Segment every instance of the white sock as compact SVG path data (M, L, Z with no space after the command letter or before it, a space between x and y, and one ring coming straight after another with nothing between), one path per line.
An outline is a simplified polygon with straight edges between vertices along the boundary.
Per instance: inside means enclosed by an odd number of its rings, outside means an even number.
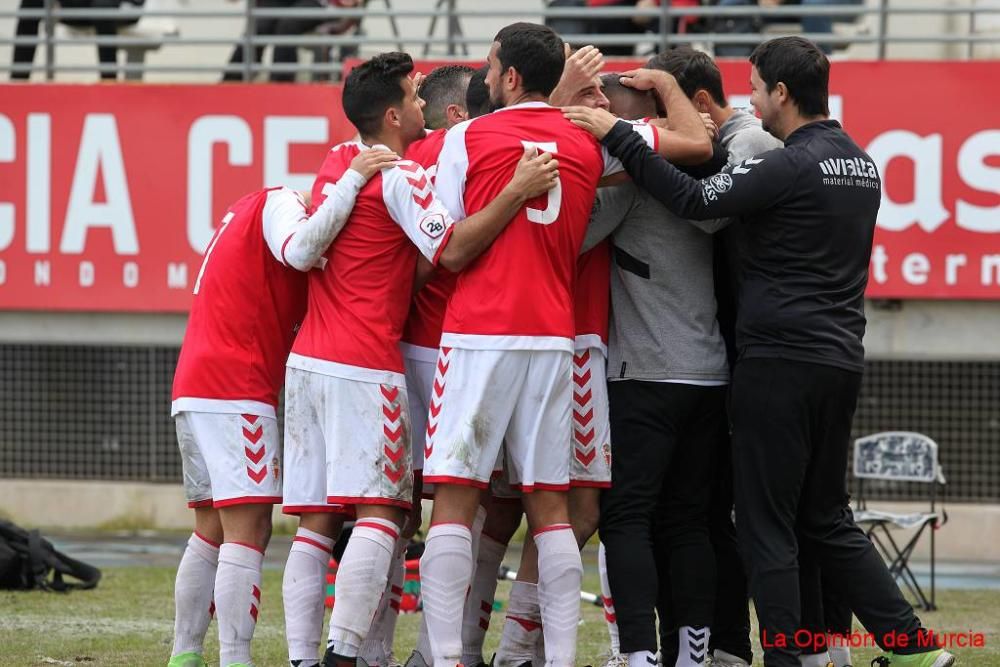
M324 618L325 579L334 540L318 533L299 527L294 538L284 570L282 590L289 661L302 660L317 662Z
M810 655L799 655L800 667L828 667L830 660L830 655L825 651L821 653Z
M653 652L647 651L635 651L627 654L628 663L628 667L657 667L657 661L656 656Z
M190 652L202 654L204 639L214 611L213 602L214 587L219 556L219 545L211 543L196 532L191 535L179 565L175 581L175 620L172 656Z
M484 641L489 625L498 582L497 573L506 551L508 545L499 542L484 534L480 538L474 573L463 616L462 637L463 650L462 663L468 667L483 662L482 650Z
M846 667L853 664L850 649L849 640L845 635L827 633L827 643L829 655L835 667Z
M609 634L611 654L616 656L620 651L620 642L613 597L611 593L610 588L607 571L606 554L606 549L603 543L599 543L598 564L600 584L605 618Z
M393 637L402 589L403 565L402 559L406 541L401 538L396 541L386 584L368 635L360 647L359 656L367 665L385 667L387 655L391 652Z
M678 656L674 667L698 667L704 665L707 656L710 637L710 629L706 627L681 626L678 631Z
M421 588L430 646L435 667L453 667L461 661L462 649L461 631L464 603L472 573L473 564L471 530L460 524L446 523L431 526L426 539L425 550L420 562Z
M534 533L538 554L538 596L542 618L546 657L546 665L557 667L571 667L575 664L577 632L580 615L580 598L583 570L579 547L569 524L555 524L542 528Z
M383 646L386 656L391 656L393 652L395 631L399 615L405 577L405 556L409 538L398 540L389 578L389 591L390 595L388 607L382 628L382 636Z
M514 581L508 602L508 609L495 659L495 667L517 667L522 664L534 660L537 640L542 634L542 621L538 598L537 585L530 582Z
M388 573L399 531L398 527L393 521L377 518L364 518L356 522L338 569L337 578L336 600L331 617L327 649L345 657L356 657L361 645L369 631L388 578Z
M215 583L215 596L220 648L220 664L244 663L252 664L250 646L261 604L261 571L264 554L255 547L240 543L228 542L221 545L219 552L219 562Z

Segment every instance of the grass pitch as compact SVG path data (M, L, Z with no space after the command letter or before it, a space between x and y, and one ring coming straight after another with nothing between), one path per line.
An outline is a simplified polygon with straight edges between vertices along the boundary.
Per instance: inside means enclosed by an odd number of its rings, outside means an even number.
M0 592L0 666L51 665L165 665L170 654L173 610L172 593L174 569L162 567L109 568L97 590L75 592L65 595L36 592ZM961 667L1000 667L1000 591L939 591L938 598L941 611L920 614L925 624L939 632L962 633L972 632L985 633L985 648L954 648ZM286 665L281 598L281 572L266 569L263 582L263 607L256 633L254 658L261 667ZM583 604L583 622L579 632L578 665L600 665L607 650L607 633L600 608ZM420 614L405 614L399 620L396 642L396 655L404 660L415 642ZM599 590L592 554L586 553L585 590ZM495 648L502 623L496 613L486 643L487 658ZM216 626L211 625L206 650L211 665L217 661ZM854 652L855 666L867 666L877 652L863 649ZM497 597L505 604L510 584L501 581ZM755 641L755 664L761 664L759 648Z

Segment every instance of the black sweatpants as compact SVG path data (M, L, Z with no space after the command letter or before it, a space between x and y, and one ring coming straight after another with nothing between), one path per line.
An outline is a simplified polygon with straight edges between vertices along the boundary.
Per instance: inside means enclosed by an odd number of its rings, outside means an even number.
M725 438L725 387L707 387L670 383L624 380L609 383L611 435L614 446L612 461L612 487L601 495L600 537L606 548L609 583L614 597L622 653L657 650L655 611L658 587L655 542L662 545L669 571L673 618L678 625L711 626L715 593L715 561L708 528L713 460L719 438Z
M849 437L862 375L826 365L778 359L741 359L736 366L731 393L730 415L732 424L737 531L748 574L750 592L755 602L767 667L799 667L795 633L801 628L799 544L842 596L845 604L883 647L899 635L908 635L908 648L893 648L898 654L926 651L917 644L921 624L866 535L858 528L844 502Z
M716 596L709 650L720 649L749 663L753 662L747 583L732 516L733 508L733 485L731 444L727 434L719 443L713 468L713 493L709 518L709 533L716 560ZM676 661L678 645L677 626L673 619L672 604L668 580L661 576L657 609L660 625L660 644L664 665L671 665ZM661 573L665 567L661 564Z

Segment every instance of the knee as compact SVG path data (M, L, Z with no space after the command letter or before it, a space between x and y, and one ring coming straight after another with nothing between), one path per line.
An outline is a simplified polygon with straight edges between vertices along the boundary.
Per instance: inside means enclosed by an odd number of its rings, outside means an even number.
M591 505L587 505L579 507L570 507L570 522L578 543L581 547L594 535L598 528L600 521L600 514L599 507L595 502Z

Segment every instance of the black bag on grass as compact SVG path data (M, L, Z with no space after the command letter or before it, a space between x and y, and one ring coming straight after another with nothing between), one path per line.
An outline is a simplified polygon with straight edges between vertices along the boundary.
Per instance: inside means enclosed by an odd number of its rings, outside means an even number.
M28 531L8 521L0 520L0 589L19 590L39 589L63 592L75 589L90 589L96 587L102 575L97 568L69 557L56 550L49 541L41 537L37 530ZM76 579L79 583L64 581L64 575Z

